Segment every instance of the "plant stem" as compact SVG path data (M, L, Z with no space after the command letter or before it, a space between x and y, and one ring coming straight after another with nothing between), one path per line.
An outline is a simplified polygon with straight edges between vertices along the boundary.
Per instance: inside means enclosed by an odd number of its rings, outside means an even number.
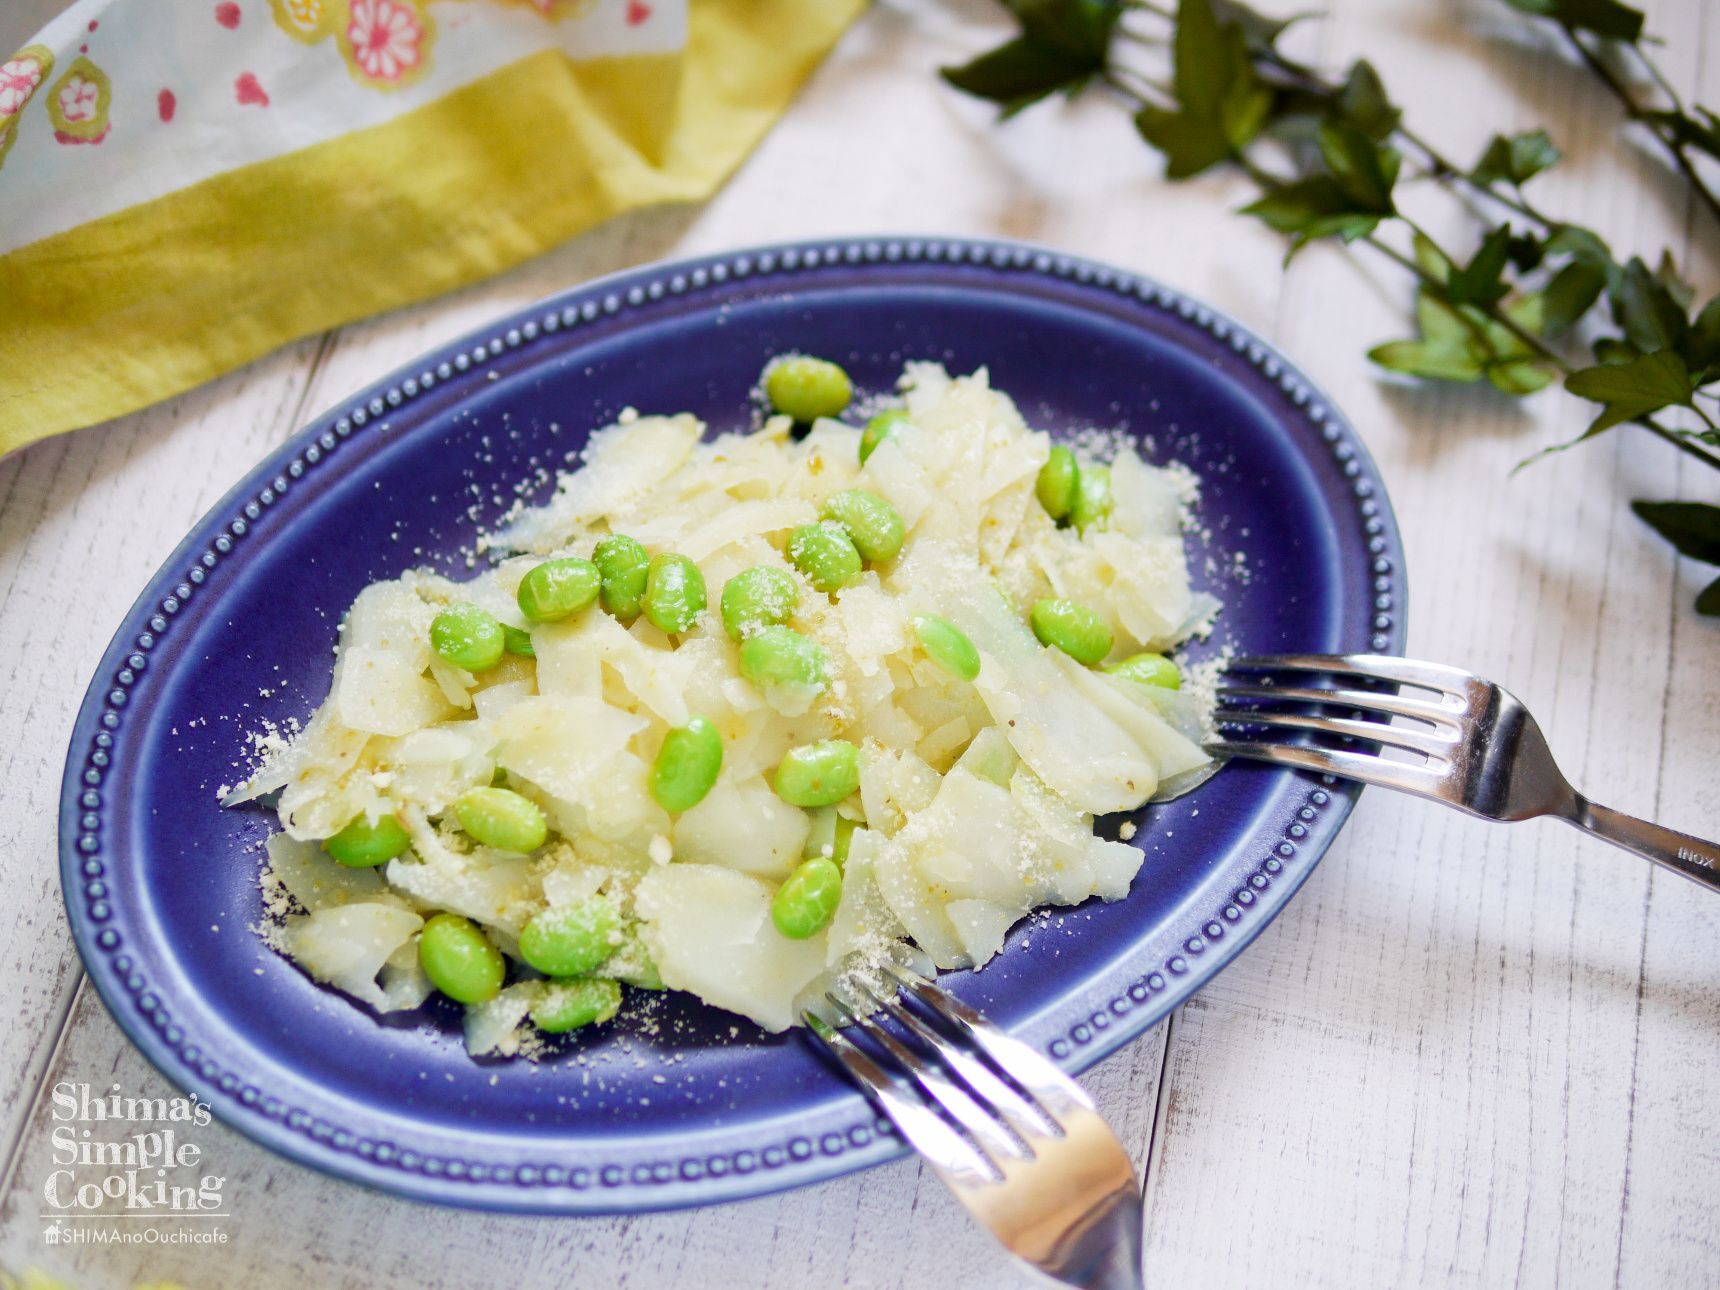
M1670 137L1654 124L1645 120L1645 109L1637 103L1630 90L1589 46L1582 41L1571 26L1562 22L1560 26L1567 40L1583 61L1619 102L1628 119L1648 125L1651 133L1658 139L1716 220L1720 222L1720 199L1709 189L1699 173L1683 142L1675 137ZM1664 86L1657 69L1653 69L1657 80ZM1639 55L1647 62L1646 55Z
M1533 351L1541 359L1557 367L1562 373L1569 375L1574 369L1564 358L1550 348L1542 339L1519 324L1501 309L1495 301L1485 304L1475 303L1467 306L1478 311ZM1450 298L1446 285L1426 272L1420 265L1370 234L1365 241L1414 273L1418 280L1462 318L1462 307ZM1449 261L1451 257L1441 250L1431 236L1410 218L1399 213L1398 218Z
M1175 104L1175 96L1170 87L1154 81L1144 74L1122 65L1112 63L1105 74L1105 78L1118 87L1126 90L1140 105L1151 105L1152 101L1140 90L1147 90L1160 96L1166 104ZM1128 77L1129 84L1121 86L1115 78Z
M1491 184L1474 178L1471 174L1454 164L1421 136L1400 123L1395 133L1423 153L1425 159L1437 175L1453 178L1480 195L1522 215L1550 231L1560 227L1559 223L1533 207L1519 192L1514 196L1500 191Z
M1101 79L1106 86L1125 99L1137 109L1144 107L1164 106L1164 103L1156 103L1134 86L1123 80L1119 74L1128 70L1114 65L1102 74ZM1133 74L1141 86L1166 94L1166 102L1175 103L1167 92L1137 74Z
M1575 369L1539 338L1519 325L1494 304L1472 306L1533 350L1540 357L1568 376ZM1451 302L1443 284L1426 273L1421 266L1374 235L1369 233L1363 240L1370 246L1413 274L1423 286L1464 317L1463 311ZM1697 445L1688 438L1662 425L1650 415L1632 421L1675 448L1713 469L1720 470L1720 458ZM1698 410L1704 421L1714 424Z
M1639 418L1635 423L1641 425L1669 444L1713 469L1720 470L1720 458L1710 453L1687 438L1662 426L1651 417Z
M1422 154L1434 178L1449 178L1552 231L1565 226L1535 209L1519 191L1515 197L1501 192L1452 163L1433 145L1399 122L1393 131ZM1494 302L1468 305L1507 332L1542 360L1568 377L1576 368L1541 339L1515 321ZM1465 309L1451 300L1446 284L1426 272L1421 265L1370 232L1360 240L1413 275L1419 283L1467 323L1472 321ZM1254 56L1301 82L1300 88L1332 98L1341 91L1312 69L1268 47ZM1712 469L1720 470L1720 457L1699 446L1687 435L1668 428L1649 415L1630 422ZM1578 38L1570 27L1560 24L1568 39L1624 106L1630 119L1641 120L1641 111L1625 87ZM1655 130L1707 205L1720 219L1720 205L1698 176L1681 146ZM1268 173L1240 151L1234 159L1256 184L1268 192L1288 182ZM1146 12L1175 23L1176 15L1149 0L1123 0L1124 8ZM1135 103L1145 105L1149 100L1108 71L1104 78L1111 87ZM1409 217L1398 212L1395 217L1437 249L1435 241ZM1650 61L1637 51L1676 106L1678 97ZM1720 426L1698 407L1694 411L1712 431L1720 432ZM1169 92L1141 78L1141 82L1162 93ZM1132 33L1125 33L1144 44L1146 39Z
M1423 137L1400 122L1393 129L1398 136L1421 152L1434 178L1453 178L1479 194L1538 223L1548 230L1559 228L1558 223L1535 209L1519 194L1514 197L1476 179L1467 171L1453 162ZM1340 91L1339 87L1326 80L1316 70L1281 53L1273 47L1254 54L1258 58L1300 82L1302 88L1326 97L1335 97ZM1174 14L1141 0L1128 6L1174 22ZM1119 26L1118 30L1137 40L1143 39Z

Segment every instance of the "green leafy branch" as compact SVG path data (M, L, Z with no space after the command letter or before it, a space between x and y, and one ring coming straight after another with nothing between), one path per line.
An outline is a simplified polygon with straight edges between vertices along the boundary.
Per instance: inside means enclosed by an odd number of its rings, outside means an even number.
M1613 0L1506 0L1513 8L1545 18L1557 25L1566 43L1617 100L1629 120L1645 125L1663 146L1714 219L1720 220L1720 200L1698 170L1692 154L1701 153L1720 161L1720 120L1709 109L1694 104L1694 114L1687 110L1676 89L1643 50L1643 13ZM1639 101L1626 81L1607 63L1604 53L1606 45L1629 53L1654 82L1667 106L1655 108Z
M1233 0L1181 0L1174 12L1151 0L1001 0L1021 27L1014 40L942 75L956 88L999 105L1005 118L1049 97L1101 87L1127 104L1140 137L1164 156L1167 177L1180 180L1224 164L1241 168L1261 191L1243 210L1290 238L1286 262L1310 242L1330 239L1365 246L1397 264L1416 279L1415 335L1375 347L1368 357L1385 370L1421 379L1489 384L1508 396L1527 396L1561 380L1567 391L1598 406L1581 436L1543 451L1558 451L1625 424L1635 425L1706 466L1720 470L1720 424L1705 403L1720 403L1720 294L1694 309L1695 294L1664 251L1653 269L1638 255L1620 260L1595 231L1541 210L1527 190L1533 179L1561 161L1560 151L1544 129L1494 137L1473 165L1459 165L1408 126L1370 63L1360 59L1335 80L1281 52L1278 39L1298 19L1272 20ZM1550 23L1623 106L1628 118L1655 133L1702 203L1720 219L1720 206L1697 168L1696 154L1720 159L1719 121L1702 105L1687 107L1644 50L1642 14L1614 0L1504 0ZM1466 260L1448 252L1398 206L1397 189L1412 178L1432 180L1463 196L1485 224L1479 246ZM1643 503L1634 510L1685 555L1720 565L1720 508L1698 503ZM1660 107L1642 102L1608 59L1621 53L1635 59L1659 88ZM1697 598L1700 613L1720 613L1719 578ZM1385 225L1408 231L1409 252L1380 235Z

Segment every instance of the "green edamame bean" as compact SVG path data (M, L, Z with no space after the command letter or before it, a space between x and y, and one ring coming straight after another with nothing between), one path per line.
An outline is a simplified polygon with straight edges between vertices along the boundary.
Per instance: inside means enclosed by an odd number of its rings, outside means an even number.
M824 740L790 749L779 763L773 783L776 794L789 804L805 808L828 806L841 802L858 788L860 775L859 747L845 740Z
M1179 690L1181 686L1180 670L1175 662L1161 654L1143 652L1104 667L1106 672L1123 677L1140 685L1175 690Z
M614 951L609 937L620 929L620 916L610 901L600 896L595 896L578 905L548 908L533 916L522 930L519 939L520 956L533 968L551 977L579 977L595 971Z
M865 562L874 563L890 559L900 551L904 537L904 526L901 516L886 499L866 490L852 489L838 492L827 498L821 510L822 518L840 524Z
M641 605L646 618L661 631L671 635L685 632L695 624L707 605L705 579L696 564L686 556L672 553L661 553L651 559Z
M505 651L509 654L526 657L535 657L535 648L529 631L503 624L504 644Z
M768 626L757 631L742 643L739 653L739 665L742 676L760 686L779 684L821 685L827 677L828 654L820 645L787 626Z
M840 366L827 360L803 355L789 355L774 361L765 372L764 383L766 396L775 410L801 422L809 422L819 417L836 417L848 406L852 392L850 377Z
M1041 643L1061 650L1076 661L1089 666L1102 660L1112 647L1112 632L1108 625L1092 610L1074 601L1060 598L1046 598L1035 603L1030 614L1032 630Z
M591 604L599 595L601 576L597 566L591 561L569 557L548 560L529 570L520 582L516 597L521 611L529 622L555 622L567 617Z
M624 622L630 622L639 615L646 585L650 558L641 543L628 535L614 534L596 543L592 559L599 572L601 604L605 611Z
M962 680L973 681L979 673L981 666L980 654L969 638L949 620L937 615L926 614L918 616L912 621L916 637L928 656L947 671Z
M410 844L409 836L394 814L381 815L373 822L361 814L323 842L324 849L338 863L347 867L376 867L405 852Z
M473 604L462 602L448 607L437 614L430 627L431 645L436 654L451 665L469 672L479 672L495 666L502 658L505 648L505 635L499 622L488 612Z
M668 732L653 765L651 783L652 796L666 810L675 813L689 810L705 798L717 781L723 761L723 741L715 725L703 716L692 716L685 726L674 728Z
M784 937L792 939L807 939L824 929L831 921L840 902L843 878L841 869L830 859L815 857L801 863L779 887L772 900L771 911L773 924Z
M432 984L445 995L463 1004L479 1004L494 998L499 992L505 979L506 967L502 954L476 925L464 917L441 912L429 919L421 930L418 949L420 964Z
M898 409L882 411L869 419L862 433L858 454L859 462L863 465L882 442L893 435L898 426L908 421L907 413Z
M489 786L469 789L453 802L452 809L463 830L479 843L514 852L528 853L542 846L547 837L547 822L542 810L531 800L509 789Z
M721 593L720 603L721 616L726 633L738 642L753 628L786 623L798 604L799 586L784 569L762 565L750 568L728 580Z
M862 572L862 559L859 551L845 529L839 524L828 521L800 526L791 532L786 549L789 560L808 577L818 591L829 593L836 591L854 581Z
M622 999L622 991L618 982L607 978L590 978L582 980L548 983L531 1007L530 1016L535 1028L546 1033L561 1033L592 1024L607 1022L618 1013Z
M1065 445L1053 444L1046 464L1041 468L1036 481L1036 495L1046 513L1055 521L1062 521L1068 516L1076 497L1080 473L1078 464L1073 452Z
M1111 474L1108 466L1090 466L1079 471L1076 489L1068 517L1069 521L1083 534L1089 527L1106 528L1111 508Z

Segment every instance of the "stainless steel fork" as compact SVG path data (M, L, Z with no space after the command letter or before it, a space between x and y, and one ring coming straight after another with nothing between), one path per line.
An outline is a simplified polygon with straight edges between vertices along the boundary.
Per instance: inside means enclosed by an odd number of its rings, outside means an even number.
M1239 672L1260 678L1255 684L1221 684L1215 721L1221 725L1308 732L1420 754L1421 763L1397 762L1366 748L1295 744L1272 738L1215 740L1206 745L1212 754L1262 760L1399 790L1447 804L1481 818L1508 822L1552 815L1716 891L1720 891L1720 846L1591 802L1573 788L1558 769L1540 729L1523 704L1503 688L1458 668L1379 655L1285 655L1238 658L1227 665L1226 679ZM1262 683L1278 673L1340 677L1337 685ZM1281 705L1332 707L1361 716L1327 715L1291 710ZM1387 691L1410 686L1426 695Z
M1003 1033L970 1008L909 969L889 967L903 997L854 983L855 1007L833 994L825 996L839 1018L870 1043L864 1044L810 1011L803 1016L808 1026L975 1218L987 1227L1010 1253L1064 1284L1090 1290L1141 1290L1142 1201L1131 1160L1083 1090L1031 1047ZM874 1008L901 1027L899 1034L881 1023Z

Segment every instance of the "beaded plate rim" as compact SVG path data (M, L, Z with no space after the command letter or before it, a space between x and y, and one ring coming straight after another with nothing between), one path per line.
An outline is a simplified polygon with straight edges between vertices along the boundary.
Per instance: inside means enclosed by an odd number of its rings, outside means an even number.
M227 1124L280 1154L324 1172L413 1198L477 1209L563 1214L635 1212L738 1199L801 1186L905 1155L891 1125L869 1113L840 1130L796 1133L767 1145L587 1167L452 1158L373 1138L288 1105L216 1061L177 1024L131 956L115 927L101 837L107 802L102 790L127 704L147 679L151 653L184 607L271 504L368 426L385 429L387 414L507 353L591 322L686 294L762 276L867 264L922 264L1028 273L1105 291L1177 316L1225 344L1282 392L1290 412L1313 425L1349 484L1371 571L1370 647L1379 653L1401 649L1405 631L1403 551L1380 475L1352 426L1300 371L1269 344L1217 310L1143 275L1026 242L954 237L879 235L778 244L621 271L550 298L445 346L321 415L283 444L207 513L158 571L126 616L96 671L74 726L62 785L60 843L63 897L84 968L122 1030L169 1079L198 1093ZM1223 905L1185 923L1177 951L1074 1021L1036 1038L1060 1066L1079 1072L1157 1023L1238 954L1288 902L1337 835L1361 789L1326 777L1294 774L1304 791L1293 821ZM1043 1030L1043 1010L1028 1025Z

